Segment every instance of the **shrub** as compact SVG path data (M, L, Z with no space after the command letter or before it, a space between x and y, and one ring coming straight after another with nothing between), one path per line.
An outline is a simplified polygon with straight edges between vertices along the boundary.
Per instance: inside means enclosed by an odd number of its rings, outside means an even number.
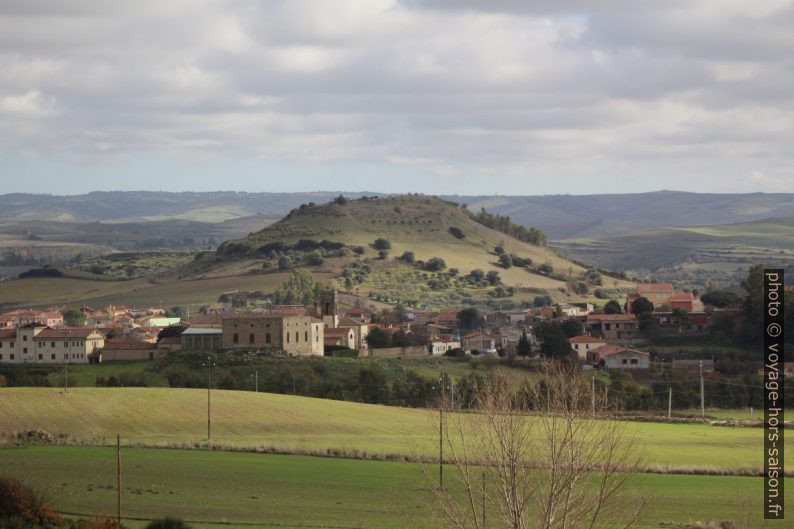
M601 288L597 288L594 292L595 297L599 299L606 299L610 298L608 293L605 289Z
M413 264L415 261L415 255L413 251L405 251L400 257L399 259L404 262L409 264Z
M377 250L387 250L391 249L391 245L390 241L384 238L378 238L374 241L373 246L373 248Z
M445 261L441 258L437 257L433 257L426 262L423 268L428 271L441 271L445 269L446 265Z
M460 228L456 227L453 226L448 229L449 233L458 239L462 239L465 238L465 234Z
M555 271L554 270L553 266L549 263L543 263L538 267L538 271L542 273L547 275L551 274Z
M147 525L145 529L191 529L191 526L184 522L183 520L175 518L165 517L165 518L153 520Z
M42 526L53 524L61 521L60 515L46 505L45 497L33 491L17 480L12 478L0 478L0 518L14 518ZM21 524L23 527L27 524Z
M502 267L506 269L512 268L513 264L513 260L511 256L507 254L503 253L499 255L499 262Z

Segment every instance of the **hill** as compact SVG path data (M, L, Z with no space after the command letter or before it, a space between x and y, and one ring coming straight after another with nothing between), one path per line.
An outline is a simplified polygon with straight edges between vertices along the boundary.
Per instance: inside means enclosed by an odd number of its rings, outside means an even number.
M605 268L621 268L639 276L650 275L656 278L674 281L680 286L703 288L712 280L725 286L738 284L750 266L759 263L791 269L794 258L794 216L725 225L674 227L639 231L629 235L596 239L575 239L559 241L554 245L572 257Z
M236 447L272 447L283 451L352 453L356 451L376 455L433 453L437 415L432 411L252 392L212 390L213 443ZM170 446L199 444L206 441L207 392L200 389L126 388L74 388L65 394L54 388L3 388L0 403L0 433L6 435L41 428L53 434L67 434L78 441L106 443L119 433L127 442L155 446ZM711 426L704 424L627 423L645 454L644 465L688 466L736 469L761 466L758 430L754 428Z
M659 191L647 193L625 194L579 195L512 196L451 196L447 198L467 204L473 210L484 207L490 211L509 216L516 222L537 227L547 233L551 239L592 238L603 238L632 233L649 228L729 224L752 221L768 218L794 215L794 193L763 193L739 194L694 193L673 191Z
M284 219L244 238L224 242L213 255L201 255L184 273L206 277L242 268L276 271L287 263L340 275L340 287L358 289L374 298L422 307L488 302L505 306L531 300L539 293L548 293L560 301L582 297L569 290L568 282L585 279L586 268L562 257L548 247L519 240L504 232L518 229L530 241L534 235L543 243L542 236L528 229L502 226L499 231L486 226L467 210L454 203L427 196L405 195L334 202L321 205L307 204L290 212ZM629 283L610 279L610 287L619 296L619 289L631 287ZM489 272L498 273L499 281L490 281L483 276ZM500 253L512 256L507 263ZM384 239L379 247L375 239Z

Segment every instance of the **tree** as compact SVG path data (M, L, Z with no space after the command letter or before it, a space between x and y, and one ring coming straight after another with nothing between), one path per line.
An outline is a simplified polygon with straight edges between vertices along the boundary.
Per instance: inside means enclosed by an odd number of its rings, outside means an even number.
M469 307L458 312L457 317L458 327L463 330L469 330L482 328L485 323L483 316L477 308Z
M703 294L700 299L704 304L719 308L723 308L733 306L737 306L742 302L738 295L731 291L719 290L712 290Z
M559 322L541 321L535 328L535 334L541 342L541 352L544 356L562 359L571 357L572 351L568 338Z
M165 311L165 316L171 318L177 318L184 319L188 316L184 308L180 306L175 306Z
M512 268L513 264L513 260L512 258L509 254L503 253L499 255L499 262L502 267L506 269Z
M632 301L631 306L631 310L633 314L639 315L645 313L652 313L654 309L654 305L651 301L644 297L640 297Z
M63 312L63 319L66 326L73 327L80 327L84 326L86 322L86 318L85 314L78 310L71 309Z
M523 357L528 357L531 353L531 345L528 338L526 331L524 330L516 346L516 354Z
M533 301L533 306L537 308L548 306L553 303L551 296L547 295L542 295L540 296L536 296Z
M335 196L334 202L339 205L346 205L347 203L347 199L341 194L336 197Z
M582 281L578 281L573 284L572 289L575 293L582 296L588 294L589 290L588 284Z
M278 266L279 270L286 270L292 268L292 263L288 256L280 256L278 262Z
M409 264L413 264L415 261L415 255L413 251L405 251L400 257L399 259L404 262Z
M486 275L487 280L491 286L496 286L501 284L501 279L498 271L489 271Z
M391 245L390 241L384 238L378 238L374 241L373 246L373 248L377 250L387 250L391 249Z
M433 257L426 262L423 269L430 271L441 271L445 269L446 265L445 261L441 258L437 257Z
M592 419L593 415L608 416L614 412L602 390L592 394L590 387L575 370L554 364L544 364L540 369L536 382L525 385L522 392L513 392L509 381L503 376L492 376L479 381L467 390L474 413L444 413L437 430L449 463L444 486L439 486L434 466L422 465L425 478L444 518L455 528L541 529L591 529L595 527L618 527L629 529L636 525L645 504L628 490L637 468L636 442L625 422ZM440 406L450 408L449 399L443 399ZM535 410L531 417L525 416L528 406Z
M543 274L548 275L553 274L554 270L553 266L549 263L543 263L538 267L538 271Z
M392 346L392 335L379 327L372 327L369 331L365 339L369 348L377 349L378 348L387 348Z
M609 300L604 307L604 314L622 314L622 308L619 302L615 300Z
M485 273L480 269L472 269L468 275L469 278L474 281L480 281L485 278Z
M312 273L305 269L294 269L289 279L283 283L280 288L275 291L274 296L276 304L299 305L313 305L322 289L321 285L313 280Z
M448 228L449 233L458 239L462 239L466 236L464 232L459 228L454 226Z
M573 317L570 317L562 322L561 327L562 332L569 338L582 335L583 331L583 325L578 319Z

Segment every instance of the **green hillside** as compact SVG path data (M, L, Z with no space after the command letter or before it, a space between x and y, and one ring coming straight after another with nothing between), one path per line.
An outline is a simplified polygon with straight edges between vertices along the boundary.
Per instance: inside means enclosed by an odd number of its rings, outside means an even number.
M315 453L364 453L380 455L397 454L410 455L434 453L437 415L433 411L392 407L294 396L236 391L212 390L212 440L217 444L240 447L268 447L288 451ZM198 389L144 388L74 388L65 394L54 388L1 388L0 393L0 433L6 435L41 428L53 434L66 434L77 440L103 443L119 434L129 442L155 446L169 446L206 442L207 391ZM754 428L713 426L697 424L626 423L639 444L644 464L651 466L704 467L727 469L758 468L762 462L760 429Z
M405 195L382 198L366 198L319 205L308 204L294 210L282 220L244 238L225 242L213 256L205 255L194 264L193 274L200 274L220 270L245 262L247 267L259 262L264 269L275 270L284 252L292 251L290 258L295 263L295 249L304 246L309 253L322 254L323 263L315 265L309 260L302 261L302 265L344 276L346 267L352 269L350 281L340 280L340 287L355 288L384 300L428 307L483 301L508 305L530 300L539 293L549 293L558 301L582 299L568 290L568 282L581 280L586 269L543 246L526 243L478 222L466 209L434 197ZM502 285L471 282L464 279L472 270L497 271ZM522 266L504 267L496 247L503 248L504 253L517 257ZM630 283L604 278L605 286L619 295L620 289L631 288ZM344 248L326 253L325 248L314 249L305 241L323 242L329 249L338 244ZM386 254L380 254L374 243L377 238L386 239L390 246ZM435 258L443 260L444 267L434 270L424 264ZM399 257L410 251L415 262L409 264Z

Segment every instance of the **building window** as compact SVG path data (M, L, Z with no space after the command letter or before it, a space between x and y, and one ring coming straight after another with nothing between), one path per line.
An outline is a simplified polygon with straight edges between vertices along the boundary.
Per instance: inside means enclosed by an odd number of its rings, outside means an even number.
M309 342L308 332L309 331L305 331L305 341Z
M288 331L286 334L286 342L289 343L290 341L290 335Z
M14 353L10 354L10 360L14 360L15 359L15 355L13 354Z
M272 343L271 342L271 335L270 333L266 333L265 338L265 342L268 344Z
M51 355L51 360L55 360L56 358L56 356L53 352Z
M69 356L68 353L65 353L64 356L64 360L68 360Z
M621 363L623 364L627 364L627 359L622 359Z
M633 358L630 363L633 364L638 364L638 359Z
M51 347L54 348L56 347L56 342L51 342Z
M11 341L13 342L10 342L9 346L10 348L14 348L15 342Z
M27 337L28 339L27 335L23 335L23 341L27 341Z
M38 358L39 360L43 360L43 356L42 354L38 354Z
M239 337L238 333L234 333L233 336L233 343L237 344L238 342L239 344Z
M24 347L23 350L23 354L27 354L28 350L27 347Z
M43 342L39 342L38 341L37 346L40 348L44 346L46 344Z
M249 342L250 344L254 344L255 340L255 337L254 333L250 333L252 334L249 334Z
M299 334L296 330L295 335L295 342L298 343L299 341Z

